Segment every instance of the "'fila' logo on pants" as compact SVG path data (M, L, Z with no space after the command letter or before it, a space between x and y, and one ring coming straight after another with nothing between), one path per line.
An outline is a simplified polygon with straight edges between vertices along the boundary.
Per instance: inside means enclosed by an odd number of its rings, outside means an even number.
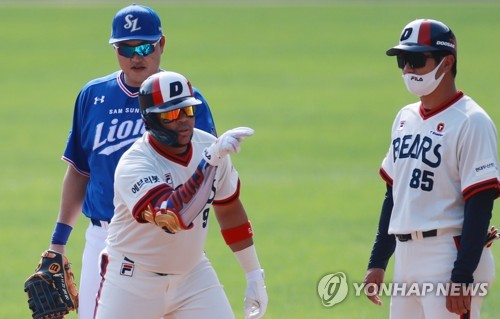
M120 272L121 275L126 276L132 277L133 275L134 268L134 264L132 263L122 263L122 266Z

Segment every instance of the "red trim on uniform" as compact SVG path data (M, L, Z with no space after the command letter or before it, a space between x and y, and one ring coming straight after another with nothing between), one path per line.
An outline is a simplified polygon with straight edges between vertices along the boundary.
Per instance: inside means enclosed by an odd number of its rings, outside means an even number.
M393 186L393 180L382 167L379 171L379 174L386 183L391 187Z
M161 144L155 139L150 135L148 135L148 140L150 144L156 152L160 155L173 162L186 167L188 166L192 158L193 153L192 148L191 141L188 145L188 149L187 152L181 155L175 154L167 150L166 147Z
M238 179L236 191L230 196L224 199L218 200L214 200L212 204L213 205L217 206L221 206L228 205L232 203L238 199L240 194L240 180Z
M418 39L418 43L422 45L431 46L432 46L431 39L431 25L430 21L425 21L421 23L419 30Z
M230 245L244 240L253 237L253 230L250 221L247 221L247 222L239 226L232 228L221 230L222 235L227 245Z
M423 104L420 105L419 112L421 117L425 120L447 109L453 105L458 101L464 96L463 92L459 90L452 97L445 101L440 105L431 109L432 110L428 110L424 108Z
M497 193L496 198L500 195L500 183L498 179L494 178L488 180L480 182L470 186L461 192L465 200L467 200L474 195L482 191L490 189L496 189Z
M167 200L169 196L174 190L166 184L161 184L147 192L135 205L132 210L132 214L135 219L140 223L148 223L140 217L140 213L147 208L148 205L153 205L153 208L156 209L155 205L159 205L162 201Z
M158 77L156 77L153 82L152 87L152 97L155 105L163 104L164 102L160 86L160 78Z
M100 298L105 279L105 276L107 271L107 267L109 263L109 259L107 254L102 254L101 257L100 266L100 270L101 280L98 292L96 298L96 302L94 312L94 319L96 316L97 312Z
M455 246L458 252L460 246L460 242L461 236L454 236L453 238L455 245Z

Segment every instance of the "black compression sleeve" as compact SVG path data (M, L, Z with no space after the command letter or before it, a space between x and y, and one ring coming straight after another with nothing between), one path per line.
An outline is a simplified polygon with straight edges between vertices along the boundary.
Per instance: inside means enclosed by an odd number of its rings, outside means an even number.
M378 228L368 265L368 269L375 268L381 268L385 270L389 261L389 260L394 252L396 243L394 235L389 235L388 232L389 224L393 207L392 187L387 185L387 189L382 207Z
M470 197L465 204L463 229L457 256L451 276L451 281L457 283L472 283L474 279L473 274L479 262L486 240L486 236L490 220L492 215L493 203L497 193L497 189L490 189L478 193Z

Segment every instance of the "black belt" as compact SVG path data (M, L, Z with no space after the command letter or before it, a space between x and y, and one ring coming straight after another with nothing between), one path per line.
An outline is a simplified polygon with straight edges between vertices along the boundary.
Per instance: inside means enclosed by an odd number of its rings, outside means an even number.
M395 236L397 237L399 241L404 242L408 241L412 239L412 235L410 234L396 234ZM438 236L437 235L437 229L433 229L435 230L431 230L422 232L422 234L423 238L432 237Z
M107 221L102 221L97 219L91 218L91 222L93 225L98 227L102 227L101 221L102 222L109 222Z

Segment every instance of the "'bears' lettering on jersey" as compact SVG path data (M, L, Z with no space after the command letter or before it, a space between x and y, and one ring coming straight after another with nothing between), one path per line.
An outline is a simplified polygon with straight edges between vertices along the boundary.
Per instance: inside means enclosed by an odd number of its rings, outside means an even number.
M433 140L429 137L425 136L421 138L420 134L415 135L406 135L401 138L399 137L393 140L392 144L393 146L393 159L394 163L398 159L410 158L417 159L421 158L423 163L434 168L439 167L441 160L441 156L440 149L442 145L440 144L433 145Z

